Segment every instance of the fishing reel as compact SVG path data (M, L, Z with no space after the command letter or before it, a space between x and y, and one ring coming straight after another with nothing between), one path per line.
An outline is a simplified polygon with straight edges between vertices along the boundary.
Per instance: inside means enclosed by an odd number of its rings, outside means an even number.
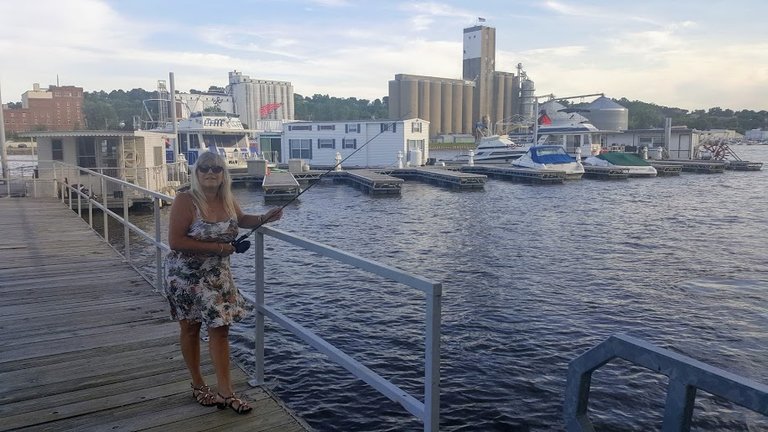
M232 242L231 245L235 248L235 252L238 253L244 253L249 249L251 245L250 241L244 238L240 238Z

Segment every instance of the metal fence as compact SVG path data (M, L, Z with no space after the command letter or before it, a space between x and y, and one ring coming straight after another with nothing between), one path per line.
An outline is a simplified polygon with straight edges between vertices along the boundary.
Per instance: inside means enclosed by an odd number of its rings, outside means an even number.
M255 373L250 385L264 385L264 317L268 317L321 352L384 395L403 406L407 411L423 421L424 431L437 431L439 427L440 377L439 373L440 357L440 337L442 285L438 283L368 259L270 227L262 226L255 234L255 295L242 294L246 299L255 305L256 313L255 340ZM297 323L264 301L265 276L264 241L265 236L274 238L422 291L426 294L425 309L424 402L418 399L343 352L308 329ZM102 212L105 242L109 243L108 222L110 216L123 226L124 231L122 248L115 248L159 292L163 292L163 257L171 248L161 240L161 225L160 210L164 203L171 202L173 198L97 172L61 163L55 163L52 168L55 187L52 196L56 196L85 219L86 212L89 225L93 228L94 208ZM148 242L154 250L154 280L145 276L132 260L130 236L131 232ZM154 226L154 236L130 222L129 197L139 196L152 203ZM94 190L119 190L123 200L120 213L113 211L107 194L95 195ZM73 182L65 175L75 173L76 179L89 178L91 183Z
M642 340L624 335L614 335L575 359L569 364L564 407L564 418L568 432L594 432L595 430L587 414L592 373L615 358L621 358L667 376L669 379L662 428L662 432L686 432L690 430L696 393L699 389L720 397L753 411L768 416L768 386L739 376L666 349L660 348Z

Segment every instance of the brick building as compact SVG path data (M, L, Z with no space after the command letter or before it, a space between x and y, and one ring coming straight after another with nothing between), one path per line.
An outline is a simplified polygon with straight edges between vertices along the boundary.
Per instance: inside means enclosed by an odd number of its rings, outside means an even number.
M26 91L22 96L22 108L16 109L10 109L5 106L3 108L5 131L10 134L33 131L69 131L85 129L83 106L84 97L82 88L73 86L56 86L52 85L46 90L41 90L39 84L35 83L32 90Z

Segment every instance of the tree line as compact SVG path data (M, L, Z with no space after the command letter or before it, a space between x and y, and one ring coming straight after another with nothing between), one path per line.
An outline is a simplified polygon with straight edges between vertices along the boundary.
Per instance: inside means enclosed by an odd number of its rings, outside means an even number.
M768 128L768 110L757 111L747 110L735 111L718 107L689 111L684 109L662 106L645 102L622 98L613 100L629 110L629 129L656 128L664 127L664 118L671 117L673 125L683 125L700 130L717 129L733 129L740 133L757 128ZM85 91L83 108L87 129L120 129L131 130L140 125L135 123L137 119L146 119L148 115L157 116L150 110L156 110L156 104L144 104L144 101L157 98L157 92L140 89L86 92ZM309 97L294 93L294 117L298 120L321 121L331 121L384 119L388 118L388 98L374 99L342 98L319 94ZM8 103L10 108L20 108L20 103Z

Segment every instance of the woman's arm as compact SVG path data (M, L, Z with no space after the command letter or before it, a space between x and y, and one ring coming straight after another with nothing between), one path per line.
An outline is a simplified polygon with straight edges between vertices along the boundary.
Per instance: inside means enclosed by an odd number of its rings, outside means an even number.
M255 228L269 222L276 221L282 217L282 208L275 208L271 209L266 213L261 215L249 214L243 213L238 203L235 203L235 207L238 219L238 227L249 229Z
M169 228L168 239L169 245L172 250L194 253L206 253L227 256L234 252L234 247L228 243L208 242L200 241L193 239L187 235L189 228L194 220L195 209L192 197L187 193L180 193L173 200L169 221Z

